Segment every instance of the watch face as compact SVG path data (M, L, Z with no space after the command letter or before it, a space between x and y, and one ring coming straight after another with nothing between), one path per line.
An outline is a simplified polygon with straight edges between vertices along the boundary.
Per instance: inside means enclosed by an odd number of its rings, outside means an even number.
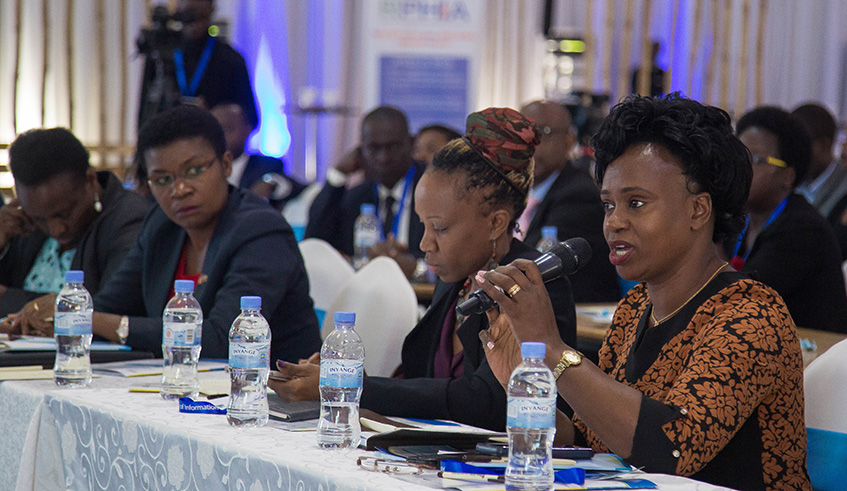
M579 354L573 351L568 351L565 355L565 359L570 365L577 364L581 362L581 358Z

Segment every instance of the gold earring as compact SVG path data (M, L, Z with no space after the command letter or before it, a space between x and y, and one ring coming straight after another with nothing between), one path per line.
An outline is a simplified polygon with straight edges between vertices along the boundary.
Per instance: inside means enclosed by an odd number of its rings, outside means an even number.
M488 270L492 270L498 267L500 265L495 261L496 251L496 239L492 239L492 253L488 266Z

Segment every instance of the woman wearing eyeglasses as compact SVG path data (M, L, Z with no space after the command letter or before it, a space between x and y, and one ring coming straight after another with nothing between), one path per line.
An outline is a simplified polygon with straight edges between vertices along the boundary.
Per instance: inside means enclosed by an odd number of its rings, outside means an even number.
M797 326L847 333L847 296L841 270L840 250L834 233L828 223L801 195L794 193L794 187L803 180L811 158L811 142L807 132L799 120L784 110L773 107L761 107L748 112L738 121L736 132L752 155L753 179L747 203L749 218L742 232L728 239L725 246L734 269L746 272L773 288L782 296Z
M309 291L307 275L292 230L278 212L250 192L229 186L226 179L231 169L231 155L226 151L223 130L211 113L197 107L181 106L155 116L143 127L139 135L137 150L139 158L148 171L150 190L158 205L147 215L137 242L118 271L94 298L94 334L115 342L124 342L134 348L159 353L162 341L162 311L173 293L174 279L186 279L195 281L195 296L203 308L202 357L228 358L228 330L233 320L240 312L240 297L244 295L262 296L262 311L272 330L271 357L292 361L306 358L320 348L319 330ZM48 301L39 310L53 312ZM52 331L52 326L41 326L42 330Z

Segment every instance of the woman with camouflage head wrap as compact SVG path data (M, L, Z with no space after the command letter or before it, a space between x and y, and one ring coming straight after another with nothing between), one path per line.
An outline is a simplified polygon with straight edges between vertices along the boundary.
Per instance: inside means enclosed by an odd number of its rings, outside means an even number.
M402 352L402 363L394 378L365 377L361 406L385 415L448 419L496 430L505 430L506 394L486 362L478 334L489 326L485 315L456 316L455 306L479 287L472 280L477 271L522 258L533 260L541 254L512 237L517 218L526 206L527 193L532 183L534 150L540 134L531 120L509 108L489 108L468 116L465 136L449 143L437 153L415 190L416 211L426 228L420 245L430 269L438 278L431 308L405 340ZM289 382L274 382L270 385L285 399L316 399L318 383L317 365L287 365L280 367L283 372L299 378ZM575 317L571 291L567 278L548 282L547 289L556 306L555 316L560 334L565 342L575 343Z

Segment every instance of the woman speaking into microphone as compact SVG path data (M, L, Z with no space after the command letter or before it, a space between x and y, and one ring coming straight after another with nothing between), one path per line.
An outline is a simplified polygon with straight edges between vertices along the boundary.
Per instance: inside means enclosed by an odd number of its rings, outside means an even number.
M795 327L785 303L773 289L733 270L719 254L717 244L727 237L735 237L745 222L744 208L753 175L748 151L733 133L729 116L722 110L675 96L662 99L631 97L614 108L593 140L596 153L596 175L605 209L604 233L611 250L610 259L624 279L641 281L620 302L599 354L599 367L585 359L557 334L553 312L556 301L548 296L534 262L522 260L481 275L483 289L500 305L500 310L490 310L491 331L486 343L487 359L501 383L507 381L511 369L520 361L517 341L544 341L547 346L546 362L556 375L558 392L574 410L573 420L558 416L556 437L563 443L588 444L597 451L615 453L645 471L678 474L737 489L810 489L806 465L802 359ZM509 298L494 286L513 293Z
M506 394L485 359L479 333L489 327L485 314L456 315L455 307L479 287L473 280L477 272L521 258L531 261L541 256L538 251L512 237L516 221L525 208L533 173L532 156L540 134L533 122L512 109L490 108L468 116L465 137L451 141L436 155L417 185L415 193L416 211L425 227L420 246L429 267L438 277L431 308L404 340L400 367L393 378L365 377L360 407L388 416L447 419L500 431L506 427ZM541 290L552 299L555 306L550 313L556 336L572 346L575 342L575 313L569 281L564 277L547 283ZM318 399L319 366L315 364L284 364L278 366L286 376L300 377L288 382L270 380L268 385L286 400Z

